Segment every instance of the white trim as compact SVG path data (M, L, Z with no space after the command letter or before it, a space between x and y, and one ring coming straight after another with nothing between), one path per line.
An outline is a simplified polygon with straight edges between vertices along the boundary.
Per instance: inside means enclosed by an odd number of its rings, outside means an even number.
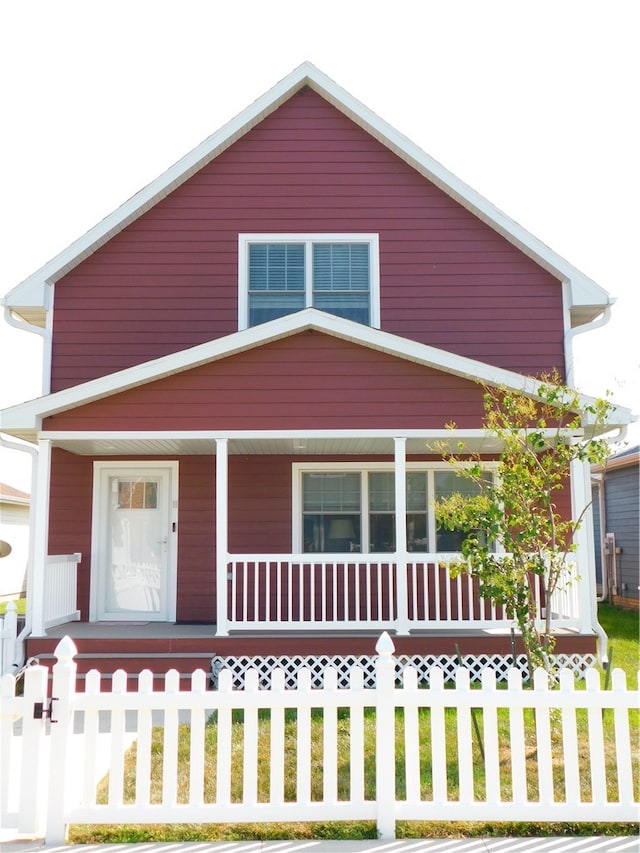
M425 366L477 382L514 389L535 398L541 382L533 378L376 329L310 308L176 353L152 360L4 410L0 414L0 429L10 433L14 430L40 428L41 419L119 392L254 348L311 329ZM611 426L628 423L632 420L631 411L622 407L615 407L610 420ZM586 405L593 403L593 398L581 395L580 400Z
M167 497L169 517L167 522L172 530L168 531L166 603L166 617L161 621L175 621L177 606L177 558L178 550L179 464L177 460L156 459L149 460L94 461L93 466L90 587L89 622L99 619L100 599L102 592L99 588L99 561L100 543L105 516L105 510L102 486L102 476L105 471L152 469L166 469L169 473L169 493Z
M228 636L227 599L228 528L228 442L226 438L216 439L216 459L215 480L216 502L216 580L216 636Z
M554 252L352 96L309 62L304 62L257 100L67 248L9 292L3 303L15 307L44 306L46 285L60 278L212 160L299 90L308 86L425 177L520 249L528 256L562 281L571 281L571 306L605 306L610 302L606 291Z
M34 636L44 636L45 632L44 621L44 597L45 581L44 576L46 571L48 552L52 442L47 439L41 439L38 443L37 474L36 478L37 488L32 498L30 519L33 519L32 549L33 559L32 582L29 592L34 596L31 605L31 629Z
M276 440L280 439L345 438L394 438L397 434L397 430L387 429L323 429L317 430L307 429L305 430L231 430L222 432L205 430L129 431L40 431L37 436L55 441L123 440L167 440L184 438L214 442L218 439L225 438L238 440L265 439ZM458 440L487 438L492 434L486 429L457 429L453 431L444 427L440 429L409 429L402 432L408 438L423 438L427 440L434 440L453 435ZM556 430L547 430L549 436L556 435ZM212 455L216 451L212 445Z
M248 284L248 250L251 243L297 243L305 245L305 307L313 307L313 283L312 246L318 243L357 243L369 245L369 290L370 310L369 327L380 328L380 296L379 233L351 233L292 232L290 233L242 233L238 235L238 330L249 329Z

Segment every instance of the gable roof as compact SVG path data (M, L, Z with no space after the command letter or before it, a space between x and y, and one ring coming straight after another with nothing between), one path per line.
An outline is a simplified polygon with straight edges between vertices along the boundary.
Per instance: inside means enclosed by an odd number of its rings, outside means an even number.
M606 291L567 262L370 110L310 63L305 62L248 107L94 227L7 294L1 303L34 325L44 326L50 301L48 286L56 282L129 224L143 214L239 139L298 91L308 86L442 190L499 233L559 280L568 284L568 307L573 327L594 320L612 301Z
M434 369L487 385L514 389L535 398L540 384L536 379L411 340L311 308L307 308L260 325L104 376L4 410L0 412L0 429L14 436L33 441L45 418L145 384L303 332L313 330L332 336ZM610 419L610 429L628 424L633 418L630 411L622 407L613 407ZM593 402L592 398L583 397L585 405Z

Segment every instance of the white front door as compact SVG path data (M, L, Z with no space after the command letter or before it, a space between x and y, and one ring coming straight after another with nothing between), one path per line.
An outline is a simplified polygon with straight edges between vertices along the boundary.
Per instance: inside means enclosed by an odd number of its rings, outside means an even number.
M176 476L175 466L166 466L156 463L96 463L95 468L93 576L92 593L92 618L100 620L117 620L172 621L175 617L175 500L173 494Z

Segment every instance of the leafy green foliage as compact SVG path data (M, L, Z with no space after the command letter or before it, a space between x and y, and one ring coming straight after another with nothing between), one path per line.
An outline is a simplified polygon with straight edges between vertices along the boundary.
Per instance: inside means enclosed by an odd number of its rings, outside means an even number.
M436 519L443 528L462 530L468 534L462 545L463 562L456 568L458 572L468 571L479 580L479 594L502 606L518 625L528 659L531 674L536 667L543 666L549 670L553 641L550 629L550 608L547 608L544 630L538 628L531 578L536 575L543 578L546 595L550 598L565 580L567 564L576 547L575 535L582 523L586 505L575 519L566 516L559 507L559 497L567 486L573 461L600 464L607 458L608 444L597 436L605 425L612 406L604 399L585 404L577 392L559 384L557 375L543 378L538 384L535 398L506 389L484 388L484 427L500 441L501 450L495 478L488 482L480 455L463 455L464 444L458 444L458 455L442 447L443 456L454 465L459 476L474 481L481 493L473 498L457 494L440 499L436 505ZM462 468L459 463L470 460L473 464ZM495 553L496 544L504 553Z

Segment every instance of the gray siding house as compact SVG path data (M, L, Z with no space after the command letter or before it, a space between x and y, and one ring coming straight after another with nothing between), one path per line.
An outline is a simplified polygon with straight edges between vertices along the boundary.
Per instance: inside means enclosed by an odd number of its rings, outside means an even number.
M602 597L622 606L639 609L640 561L640 446L636 446L610 457L604 466L595 466L592 470L592 481L597 580Z

